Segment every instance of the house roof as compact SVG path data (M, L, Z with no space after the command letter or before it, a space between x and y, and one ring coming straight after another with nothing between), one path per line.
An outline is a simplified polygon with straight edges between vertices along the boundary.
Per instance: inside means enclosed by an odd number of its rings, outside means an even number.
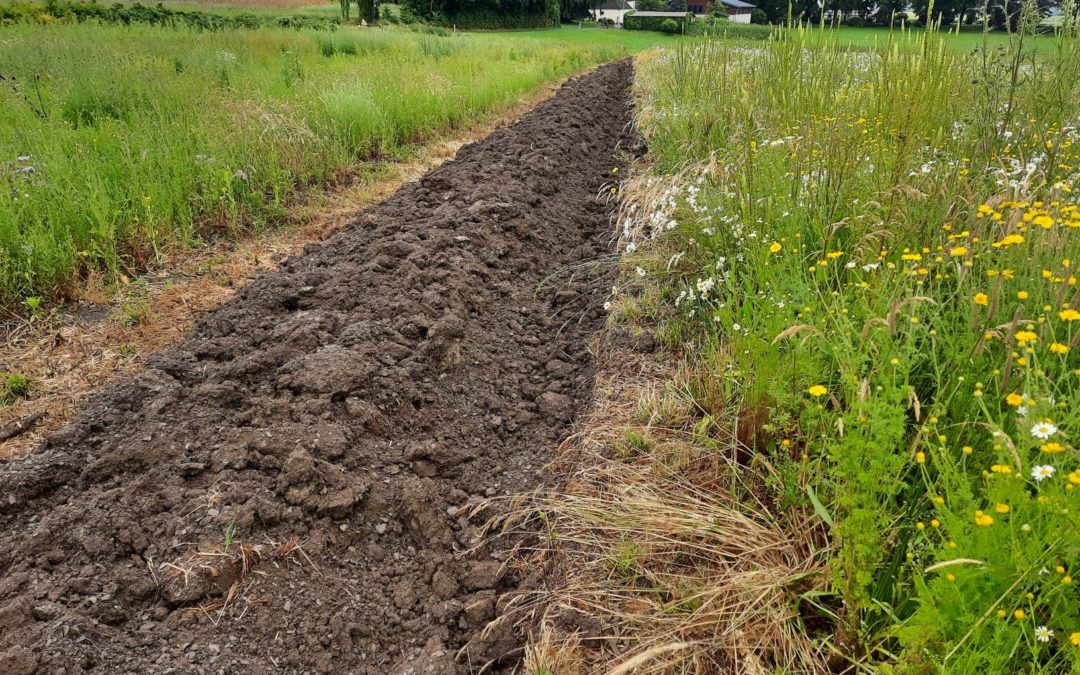
M719 0L725 5L733 8L742 9L751 9L757 6L742 0Z
M685 18L688 12L675 12L653 11L635 11L633 16L642 17L662 17L681 18Z
M632 10L634 6L625 0L605 0L604 2L593 9L606 10Z

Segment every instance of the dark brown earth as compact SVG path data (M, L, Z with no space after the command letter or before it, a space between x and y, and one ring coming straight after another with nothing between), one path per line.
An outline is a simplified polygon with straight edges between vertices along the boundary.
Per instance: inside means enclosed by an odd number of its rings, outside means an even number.
M521 642L507 626L481 638L478 632L496 615L498 595L524 580L503 570L503 555L463 513L484 498L531 489L593 386L588 337L603 324L612 170L627 150L629 62L619 62L571 81L553 99L357 217L345 230L253 282L197 325L181 345L149 359L146 372L103 390L73 423L52 435L42 450L0 468L0 672L262 672L451 673L514 665Z

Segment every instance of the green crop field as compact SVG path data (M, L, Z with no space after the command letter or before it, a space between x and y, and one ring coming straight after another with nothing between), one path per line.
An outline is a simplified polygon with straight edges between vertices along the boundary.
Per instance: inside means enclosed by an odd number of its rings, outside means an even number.
M318 32L269 29L207 32L145 26L15 24L2 28L3 78L0 82L0 233L0 301L10 306L32 296L61 297L90 269L134 272L167 249L209 237L272 224L287 203L307 186L325 184L341 171L367 159L391 158L424 139L462 127L507 108L545 83L626 52L623 47L506 40L490 36L429 34L389 29Z

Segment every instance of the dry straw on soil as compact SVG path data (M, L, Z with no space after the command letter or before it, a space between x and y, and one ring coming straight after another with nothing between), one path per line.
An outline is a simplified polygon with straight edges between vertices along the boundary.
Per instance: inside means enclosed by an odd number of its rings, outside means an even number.
M736 460L744 454L731 430L736 419L729 418L705 431L711 442L702 443L702 412L687 393L692 372L682 362L633 351L608 340L598 346L599 369L593 403L581 431L566 442L555 468L562 487L522 499L507 528L542 522L543 543L522 553L522 563L544 569L544 588L516 598L520 612L537 626L526 652L526 673L749 673L825 671L825 660L792 616L795 595L816 589L824 583L811 539L783 529L753 495L764 483Z

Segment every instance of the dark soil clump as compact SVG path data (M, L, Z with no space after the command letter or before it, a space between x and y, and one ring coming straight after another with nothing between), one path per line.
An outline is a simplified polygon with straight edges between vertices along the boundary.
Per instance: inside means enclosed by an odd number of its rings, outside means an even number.
M52 435L43 450L0 468L0 672L258 672L451 673L513 663L519 643L509 628L478 639L481 628L498 613L498 594L520 582L464 513L483 498L529 490L589 395L593 381L588 337L601 326L608 283L609 196L620 145L628 141L630 62L617 62L567 83L557 96L381 203L360 213L348 228L249 284L197 326L181 345L149 359L146 372L108 388L71 424Z

